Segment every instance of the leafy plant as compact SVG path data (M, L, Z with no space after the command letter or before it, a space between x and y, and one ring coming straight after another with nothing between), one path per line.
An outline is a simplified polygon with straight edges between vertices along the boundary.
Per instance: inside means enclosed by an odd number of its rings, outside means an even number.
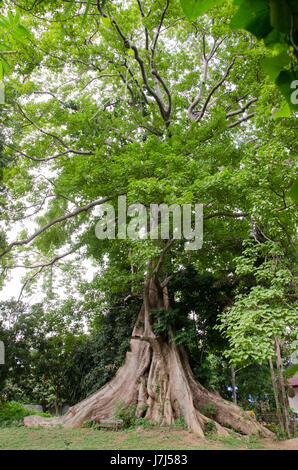
M142 418L136 418L134 421L134 427L143 427L144 429L148 429L153 427L157 424L145 418L141 417Z
M214 422L215 421L211 420L205 423L204 424L204 433L209 434L211 434L215 432L216 431L216 427Z
M187 425L184 418L182 413L180 411L179 417L175 419L175 427L183 429L187 429Z
M209 402L205 402L201 409L203 414L207 416L208 417L215 418L216 414L216 407L213 403Z
M136 421L136 415L135 417L136 409L136 405L134 404L127 405L124 401L120 401L115 407L114 415L115 419L118 419L123 421L123 428L129 428L135 425Z
M20 403L13 401L8 401L4 400L0 405L0 427L4 427L14 425L23 426L23 418L27 416L33 415L37 415L45 417L51 417L50 413L43 413L37 412L33 410L28 410Z
M270 430L276 435L276 439L279 440L284 440L288 438L288 436L286 432L281 430L280 428L277 424L273 423L268 423L267 422L266 427Z
M167 335L169 331L173 331L174 335L171 341L173 341L177 344L182 344L190 346L194 343L197 333L194 329L191 321L184 312L177 308L173 308L168 310L161 309L152 311L151 314L154 317L155 321L153 325L153 329L156 335Z
M17 11L15 15L10 11L9 11L6 16L0 14L0 81L2 81L5 75L9 75L11 71L11 67L9 63L8 59L11 55L17 53L17 50L11 50L14 46L18 47L19 43L25 39L29 40L32 36L28 29L23 26L20 21L20 13Z

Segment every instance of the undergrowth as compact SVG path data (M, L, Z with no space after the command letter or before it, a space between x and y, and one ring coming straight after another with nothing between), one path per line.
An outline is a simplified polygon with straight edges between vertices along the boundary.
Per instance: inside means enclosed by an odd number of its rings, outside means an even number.
M37 415L45 417L51 417L50 413L43 413L37 412L33 410L27 410L21 403L13 401L2 401L0 404L0 427L17 426L24 426L23 421L24 417L32 415Z

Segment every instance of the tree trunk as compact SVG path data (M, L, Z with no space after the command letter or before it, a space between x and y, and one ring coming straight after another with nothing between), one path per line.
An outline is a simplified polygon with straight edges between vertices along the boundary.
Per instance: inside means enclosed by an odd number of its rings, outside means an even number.
M24 418L25 425L30 426L34 425L49 426L59 424L67 428L77 428L88 420L113 418L116 404L124 401L127 405L136 404L136 417L143 417L161 424L172 424L182 415L188 428L200 436L204 437L204 425L213 420L218 433L228 434L230 428L244 434L256 434L260 433L265 436L272 436L271 432L257 422L237 406L221 398L218 394L208 391L195 380L189 364L188 357L183 347L173 342L174 333L170 330L166 337L157 336L152 329L153 317L151 311L162 308L167 309L169 305L168 296L166 287L162 288L156 275L145 283L143 303L134 328L130 343L130 350L127 354L125 363L118 371L115 377L101 389L73 407L62 418L42 418L38 416Z
M280 349L279 342L277 338L275 338L275 343L276 363L280 386L282 401L282 406L284 418L285 426L285 428L287 432L289 439L291 436L290 420L289 413L289 405L284 382L283 371L281 355Z
M56 388L55 397L54 405L55 409L55 415L58 416L59 416L59 400L58 391Z
M231 365L231 378L232 386L233 398L233 402L236 406L237 402L236 387L235 375L235 370L233 365Z
M271 376L273 387L275 402L276 406L276 410L278 419L281 430L284 432L285 428L284 427L284 423L282 417L279 399L279 396L277 382L274 371L273 362L271 358L269 360L271 375Z

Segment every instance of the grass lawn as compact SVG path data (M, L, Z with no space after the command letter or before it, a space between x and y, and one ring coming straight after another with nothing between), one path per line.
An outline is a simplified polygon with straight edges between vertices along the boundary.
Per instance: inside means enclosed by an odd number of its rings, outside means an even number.
M0 428L0 450L61 450L65 449L72 450L185 450L189 449L200 450L241 449L280 449L284 448L282 442L279 447L278 442L264 439L258 439L254 436L246 437L241 437L230 436L226 437L212 436L207 439L202 439L192 433L182 429L157 428L147 429L140 428L116 432L112 431L96 430L87 428L75 429L62 429L56 428L52 429L38 428L14 427L8 427L4 428Z

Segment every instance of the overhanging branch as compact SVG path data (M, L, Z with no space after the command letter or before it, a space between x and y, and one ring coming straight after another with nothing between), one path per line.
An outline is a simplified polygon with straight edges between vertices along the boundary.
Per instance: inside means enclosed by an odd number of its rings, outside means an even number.
M2 252L0 254L0 258L11 251L15 246L21 246L29 244L33 240L42 233L54 225L70 218L74 217L80 213L85 212L98 205L100 205L118 196L114 195L112 196L98 199L84 206L80 207L69 213L65 215L56 218L52 220L46 224L29 237L27 239L13 242Z

